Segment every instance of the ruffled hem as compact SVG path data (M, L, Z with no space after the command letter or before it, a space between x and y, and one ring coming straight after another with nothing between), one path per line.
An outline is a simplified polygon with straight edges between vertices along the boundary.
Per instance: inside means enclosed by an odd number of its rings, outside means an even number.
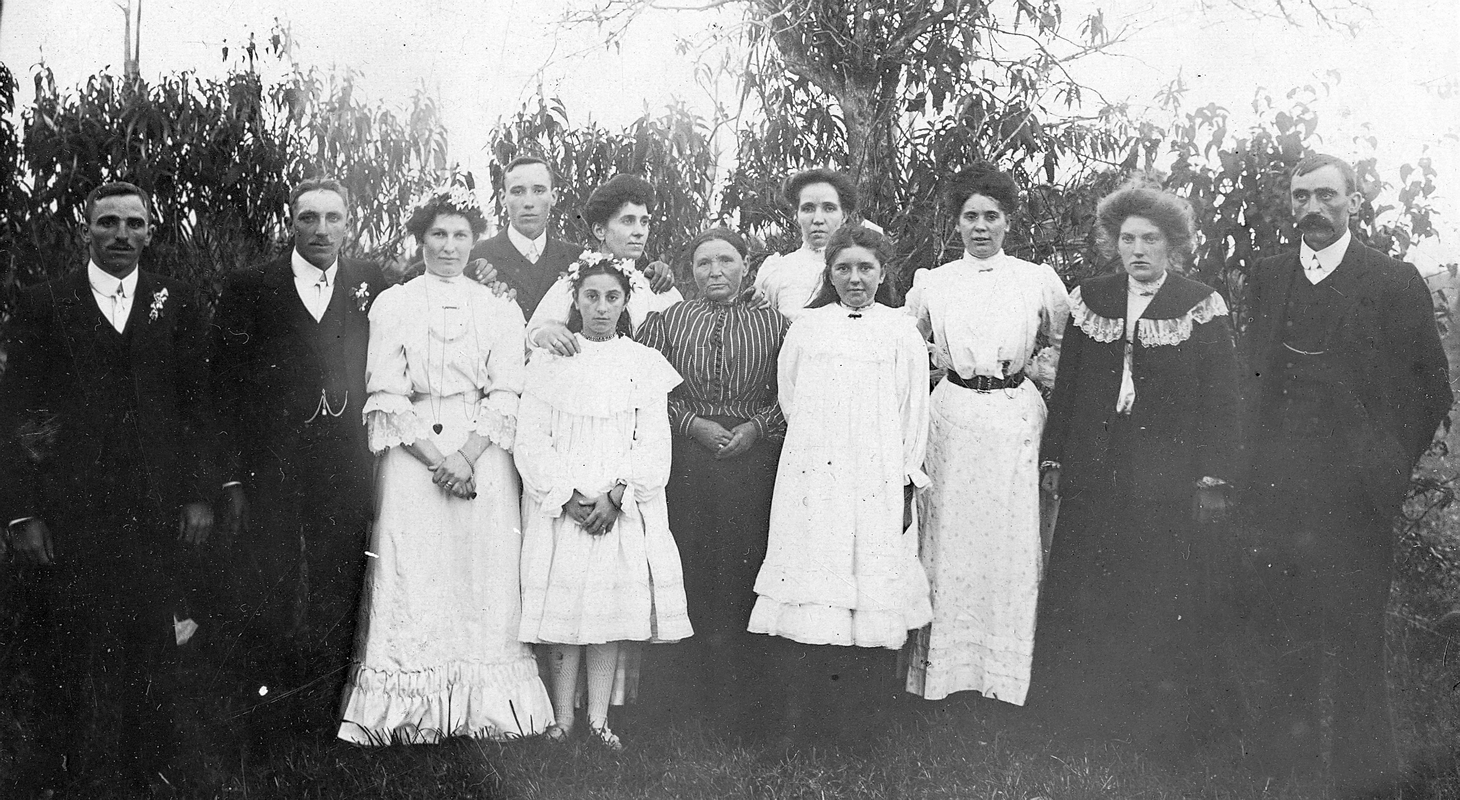
M478 407L475 420L471 424L471 431L485 438L505 451L511 452L515 443L516 426L517 422L515 415L509 415L487 405L485 398Z
M533 658L527 656L508 663L491 664L462 662L415 671L384 671L357 664L346 689L346 707L337 737L359 745L433 744L452 736L467 736L480 739L507 740L538 735L554 720L551 704Z
M1195 324L1205 324L1220 316L1228 316L1230 311L1220 294L1212 292L1181 316L1167 319L1137 319L1137 341L1144 347L1169 346L1179 345L1189 339ZM1084 304L1080 286L1070 294L1072 321L1093 340L1102 343L1112 343L1124 337L1125 320L1101 316Z
M932 618L931 604L925 597L900 611L865 611L814 604L784 603L763 595L757 598L748 627L748 631L783 637L805 644L871 647L898 649L906 642L909 632L929 623Z
M378 408L372 410L368 405L365 413L368 445L371 452L379 453L396 446L411 444L427 436L430 430L423 419L417 416L407 399L404 411L390 411ZM375 403L373 396L370 403Z

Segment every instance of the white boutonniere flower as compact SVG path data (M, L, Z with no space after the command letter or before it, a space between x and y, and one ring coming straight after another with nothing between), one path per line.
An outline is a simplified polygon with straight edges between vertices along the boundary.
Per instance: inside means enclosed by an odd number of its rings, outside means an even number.
M156 322L163 310L169 295L167 288L163 288L153 293L149 314L149 322Z
M353 294L357 304L357 310L362 312L366 310L370 297L370 290L367 282L362 282L354 289Z

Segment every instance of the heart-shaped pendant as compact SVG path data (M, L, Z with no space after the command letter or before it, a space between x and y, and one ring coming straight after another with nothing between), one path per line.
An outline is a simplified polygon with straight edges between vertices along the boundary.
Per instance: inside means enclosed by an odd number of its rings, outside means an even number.
M438 423L433 425L433 429L434 433L439 435L442 432L443 428L442 424Z

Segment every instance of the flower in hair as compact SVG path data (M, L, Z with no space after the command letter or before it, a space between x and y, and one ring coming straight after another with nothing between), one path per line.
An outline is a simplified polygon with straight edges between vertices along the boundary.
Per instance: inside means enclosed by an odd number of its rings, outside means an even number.
M580 281L581 272L585 269L606 265L611 267L624 274L628 279L632 290L636 293L650 293L652 289L647 278L638 268L632 259L618 259L608 254L595 251L585 251L569 265L565 273L567 279L575 288Z
M434 203L448 206L460 212L474 212L478 215L485 217L485 213L476 199L474 193L466 187L461 185L444 185L429 189L417 196L411 207L415 209L424 208Z

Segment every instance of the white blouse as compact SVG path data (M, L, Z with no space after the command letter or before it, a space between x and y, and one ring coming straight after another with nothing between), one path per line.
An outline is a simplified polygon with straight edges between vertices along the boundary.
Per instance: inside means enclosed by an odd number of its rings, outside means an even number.
M915 319L921 333L932 340L934 361L941 368L955 370L963 379L976 376L1003 377L1024 371L1029 378L1047 388L1053 385L1064 329L1070 313L1070 300L1062 281L1051 267L1014 258L1000 251L986 260L967 255L935 269L917 271L904 310ZM1036 336L1042 332L1048 344L1035 353Z
M806 305L816 296L822 285L825 266L824 251L814 251L804 246L790 253L768 256L758 270L754 285L757 293L764 295L771 306L792 322L806 312Z
M377 453L397 444L410 444L428 435L433 420L427 419L434 402L469 404L473 430L510 451L515 435L517 409L524 378L523 316L517 304L462 276L443 278L427 273L381 293L371 308L366 381L369 395L363 411L371 450ZM437 398L430 403L412 403L424 397Z

